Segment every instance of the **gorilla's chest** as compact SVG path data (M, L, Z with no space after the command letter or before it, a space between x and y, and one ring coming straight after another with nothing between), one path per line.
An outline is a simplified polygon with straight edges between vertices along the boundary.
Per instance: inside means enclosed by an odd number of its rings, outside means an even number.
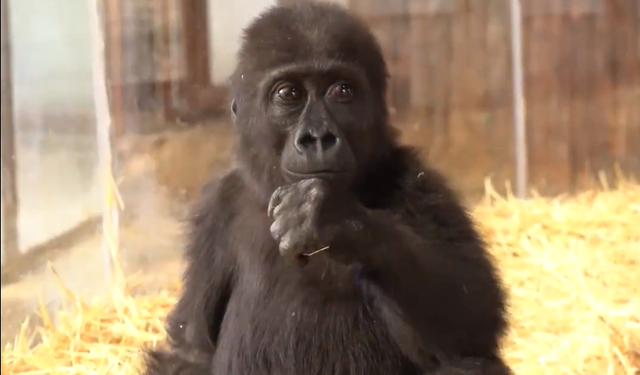
M271 273L247 275L239 280L238 293L233 294L225 316L214 367L220 371L213 373L294 375L301 374L369 375L382 374L410 374L402 369L408 365L388 335L385 323L380 320L361 294L346 270L329 267L318 259L304 270L279 269L277 274Z

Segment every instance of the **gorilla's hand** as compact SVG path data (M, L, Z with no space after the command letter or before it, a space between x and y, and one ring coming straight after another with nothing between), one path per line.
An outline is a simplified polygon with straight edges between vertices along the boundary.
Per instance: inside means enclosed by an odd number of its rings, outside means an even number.
M268 209L268 215L274 219L270 229L272 235L279 245L279 250L282 256L295 262L299 265L305 265L310 255L326 248L331 240L332 234L330 219L336 212L336 207L330 201L338 202L329 196L331 188L327 182L318 178L311 178L280 187L272 194Z

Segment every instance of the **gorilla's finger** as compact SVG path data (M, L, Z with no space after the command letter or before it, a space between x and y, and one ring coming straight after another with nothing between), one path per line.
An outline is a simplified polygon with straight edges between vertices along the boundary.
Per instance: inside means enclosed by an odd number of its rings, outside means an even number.
M285 192L285 187L278 187L273 193L268 204L268 215L269 217L273 217L273 212L276 207L281 203Z
M283 222L282 220L276 220L271 224L270 228L270 232L272 236L275 240L279 240L283 237L284 233Z
M285 210L287 206L284 199L282 199L280 203L271 210L271 215L269 215L273 218L277 218L280 217L283 211L284 210Z
M289 258L291 257L291 251L294 245L293 240L293 236L292 232L287 232L287 233L283 235L280 239L279 246L279 251L282 257Z

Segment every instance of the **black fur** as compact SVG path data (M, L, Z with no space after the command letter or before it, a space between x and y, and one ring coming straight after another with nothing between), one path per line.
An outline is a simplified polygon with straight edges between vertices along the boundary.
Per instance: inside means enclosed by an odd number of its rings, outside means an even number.
M504 291L484 244L459 200L441 175L420 162L414 150L400 145L389 122L385 101L386 67L377 43L364 24L336 5L310 3L269 9L247 28L236 72L232 78L233 106L238 138L238 166L221 179L206 186L191 219L182 295L167 320L169 348L148 351L146 375L325 375L510 375L499 354L499 344L506 328ZM351 156L353 163L341 163L341 157L320 158L324 167L340 165L340 174L320 175L315 170L297 179L283 172L289 165L306 165L301 154L289 150L302 130L335 133L342 154ZM265 78L281 74L293 76L309 99L292 106L277 105ZM355 87L355 94L345 88L346 101L338 103L330 95L320 96L323 79L333 75ZM307 68L311 76L295 75ZM309 257L311 250L327 249Z

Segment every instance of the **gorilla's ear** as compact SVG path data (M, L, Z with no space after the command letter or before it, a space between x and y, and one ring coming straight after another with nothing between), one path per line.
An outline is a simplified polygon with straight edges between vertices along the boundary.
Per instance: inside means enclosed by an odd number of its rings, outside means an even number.
M231 115L233 120L235 121L236 119L237 111L237 107L236 100L234 99L232 99L230 106Z

